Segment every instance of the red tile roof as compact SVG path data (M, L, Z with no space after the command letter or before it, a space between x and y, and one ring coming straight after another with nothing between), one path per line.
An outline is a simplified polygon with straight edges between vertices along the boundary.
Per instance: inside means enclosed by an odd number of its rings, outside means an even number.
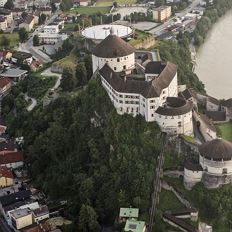
M12 171L8 168L3 166L4 167L0 167L0 176L3 177L9 178L13 179L13 175Z
M9 78L5 77L1 77L0 80L0 88L4 88L6 86L10 83L11 83L11 80Z
M24 160L23 153L24 152L18 151L16 152L12 152L1 154L0 155L0 165L5 164L13 163L22 161Z

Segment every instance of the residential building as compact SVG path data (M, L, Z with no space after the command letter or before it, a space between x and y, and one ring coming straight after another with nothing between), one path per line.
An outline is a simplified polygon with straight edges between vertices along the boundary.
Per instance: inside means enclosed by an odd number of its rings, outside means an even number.
M52 11L51 7L47 6L48 7L41 7L37 10L42 14L44 14L49 17L50 17L52 13Z
M5 31L6 30L8 25L7 22L7 18L4 16L0 15L0 30Z
M153 17L153 19L157 22L163 22L168 19L171 15L172 11L171 13L171 6L160 6L160 7L152 9Z
M9 140L5 139L7 140L3 142L4 141L0 142L0 155L3 154L8 153L9 151L9 153L18 151L18 146L15 142L14 140Z
M32 194L30 190L24 190L14 193L3 196L0 197L0 211L3 212L3 207L5 207L15 203L23 201L28 200L31 198Z
M60 29L59 24L49 24L51 25L44 26L44 33L56 34L60 32Z
M5 187L13 185L14 179L14 177L12 172L9 168L5 167L0 167L0 187Z
M4 207L4 210L3 215L9 225L12 225L11 214L11 213L15 211L15 210L26 209L30 210L32 213L32 217L33 215L33 211L40 208L40 206L38 202L23 201L21 202L14 203L7 207ZM33 222L35 222L34 217L33 218Z
M206 103L206 110L209 111L218 111L220 106L220 101L213 97L209 96L207 96Z
M16 52L14 52L11 59L14 64L23 63L27 63L29 65L32 63L33 59L32 54L26 52L18 51Z
M33 215L33 221L36 222L36 223L49 218L49 210L47 206L45 205L41 206L40 207L35 209L32 211Z
M9 78L5 77L0 77L0 96L4 96L8 93L9 93L10 90L12 85L12 82Z
M0 7L3 8L7 1L8 0L0 0Z
M3 77L8 78L16 82L21 80L25 78L27 76L28 72L27 70L23 70L19 68L11 68L13 69L9 69L5 72L0 74L0 77Z
M126 232L145 232L147 231L146 226L144 221L139 221L131 219L128 219L126 222L126 224L124 230Z
M32 15L27 15L23 21L23 22L19 24L19 28L26 28L24 29L28 32L31 32L35 24L34 20L34 16Z
M0 61L6 61L4 60L8 61L11 60L12 54L10 51L6 50L0 50Z
M59 42L61 42L68 38L68 35L66 34L45 33L39 33L38 36L39 36L39 40L40 44L55 44Z
M25 227L33 224L33 221L32 214L31 210L27 209L17 209L10 213L10 215L12 223L12 225L11 225L14 229L19 230Z
M89 0L77 0L76 2L75 0L75 5L82 6L87 6L91 3L90 2Z
M137 208L120 208L119 218L119 222L124 222L128 219L138 219L139 213L139 209Z
M12 11L4 8L0 8L0 15L6 17L7 21L7 24L11 25L9 24L11 24L13 20L13 16Z
M8 168L16 169L23 166L24 164L24 158L23 153L22 151L19 151L15 152L9 152L1 153L0 156L0 165L1 167L4 166Z

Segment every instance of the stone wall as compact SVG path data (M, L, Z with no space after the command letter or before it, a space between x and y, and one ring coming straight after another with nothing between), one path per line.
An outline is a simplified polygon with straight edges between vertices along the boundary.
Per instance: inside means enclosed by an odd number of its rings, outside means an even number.
M137 49L148 49L154 46L155 44L155 40L153 36L152 35L150 36L139 43L135 45L132 45Z

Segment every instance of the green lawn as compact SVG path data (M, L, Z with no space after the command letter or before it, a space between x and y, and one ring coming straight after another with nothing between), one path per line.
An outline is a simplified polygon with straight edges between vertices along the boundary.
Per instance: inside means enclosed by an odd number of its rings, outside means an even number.
M13 33L11 34L0 34L0 48L2 48L1 43L1 39L4 35L10 42L9 48L13 48L17 46L19 42L19 38L18 33Z
M134 38L129 41L129 45L130 44L133 46L143 41L151 35L148 33L137 30L135 32Z
M228 122L228 123L217 124L216 126L218 135L227 140L232 141L232 122Z
M127 5L131 5L136 3L136 0L116 0L116 2L120 5L125 5L125 4ZM112 6L114 1L109 1L105 0L107 1L97 1L96 6Z
M97 14L95 13L100 13L104 14L109 13L111 8L110 6L100 7L96 6L98 7L92 7L89 6L85 7L77 7L71 10L70 9L70 13L84 14L88 15Z
M64 25L64 29L63 27L62 32L73 31L74 31L74 29L77 24L78 23L65 23Z

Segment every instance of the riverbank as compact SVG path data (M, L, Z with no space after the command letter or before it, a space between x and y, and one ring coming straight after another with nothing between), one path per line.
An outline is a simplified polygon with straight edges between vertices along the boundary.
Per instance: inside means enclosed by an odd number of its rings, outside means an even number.
M205 88L208 94L215 97L219 99L228 98L232 97L231 88L232 84L231 71L231 60L232 44L231 46L232 31L228 29L232 27L232 10L229 10L224 17L220 18L217 22L208 33L204 45L200 46L197 52L196 61L195 72L203 83L205 84Z
M225 51L229 53L231 51L230 46L230 41L232 37L232 33L227 29L232 27L230 23L225 26L221 24L222 29L216 30L214 29L216 25L222 21L226 16L230 14L229 12L232 8L232 0L226 0L222 2L218 1L212 6L208 6L202 18L199 20L193 33L193 40L197 51L196 60L195 72L198 76L200 80L204 83L206 91L211 95L218 98L231 98L229 87L231 83L229 80L228 76L224 76L221 80L227 80L224 85L218 82L220 75L227 74L223 71L231 66L228 63L230 59L230 55L226 56L228 57L228 62L220 62L221 58L225 56ZM214 33L212 32L218 33L217 40L213 37ZM222 49L222 44L228 46L227 49ZM212 36L213 38L210 44L208 42ZM217 83L217 87L215 89L215 83ZM232 22L232 20L228 20L228 22ZM204 56L201 54L205 54Z

